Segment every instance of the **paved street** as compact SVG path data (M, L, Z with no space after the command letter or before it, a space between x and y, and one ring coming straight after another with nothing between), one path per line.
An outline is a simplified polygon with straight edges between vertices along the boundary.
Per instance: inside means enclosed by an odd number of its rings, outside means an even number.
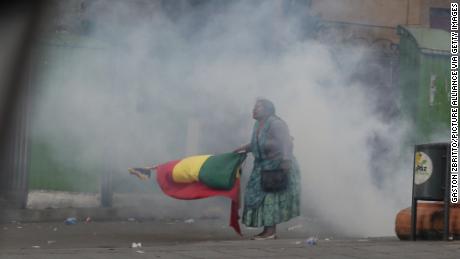
M279 234L279 239L268 241L253 241L248 238L258 230L250 229L244 229L245 237L239 237L221 220L211 220L194 220L188 223L182 220L168 221L129 221L77 223L76 225L66 225L62 222L44 223L20 223L16 222L0 225L0 258L14 259L19 258L176 258L285 258L413 258L421 259L426 258L457 258L460 253L460 242L424 241L411 242L398 240L394 237L376 238L342 238L330 236L315 230L313 226L307 226L300 224L280 227ZM319 240L316 245L309 245L305 241L313 232L319 236ZM141 247L131 248L133 242L141 243Z
M274 258L388 258L415 258L419 259L428 258L458 258L460 245L457 241L452 243L438 242L401 242L393 240L371 240L367 241L351 240L320 241L315 247L302 244L296 244L296 239L282 239L274 241L258 241L260 242L242 240L226 241L209 241L182 243L178 242L166 244L151 245L137 249L119 247L113 248L67 248L55 249L51 248L39 249L28 248L24 249L12 249L2 250L0 258L121 258L223 258L259 258L263 257Z

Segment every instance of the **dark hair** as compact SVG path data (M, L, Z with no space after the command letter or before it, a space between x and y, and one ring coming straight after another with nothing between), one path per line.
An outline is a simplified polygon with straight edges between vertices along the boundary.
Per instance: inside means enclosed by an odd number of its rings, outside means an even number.
M257 99L256 103L260 103L269 116L274 115L276 114L276 110L274 105L270 100L266 99Z

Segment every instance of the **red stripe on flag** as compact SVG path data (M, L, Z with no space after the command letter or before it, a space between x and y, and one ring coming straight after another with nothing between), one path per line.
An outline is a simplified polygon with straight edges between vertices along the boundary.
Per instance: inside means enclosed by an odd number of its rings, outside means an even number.
M216 196L221 196L226 197L232 200L230 216L230 225L237 233L241 235L241 232L238 220L239 218L238 211L240 206L239 202L240 186L240 181L237 179L232 189L228 190L220 190L212 189L199 182L191 183L177 183L172 180L172 172L175 165L182 160L175 160L164 164L157 166L157 176L156 178L159 185L163 192L169 196L177 199L188 200L206 198Z

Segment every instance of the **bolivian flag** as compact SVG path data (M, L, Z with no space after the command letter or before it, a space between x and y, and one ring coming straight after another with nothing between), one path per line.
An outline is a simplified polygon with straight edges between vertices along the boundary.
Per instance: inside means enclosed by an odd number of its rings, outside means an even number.
M241 234L240 228L238 222L238 215L240 187L239 175L242 162L246 159L246 154L242 153L227 153L218 155L206 155L192 156L158 165L152 168L157 170L156 178L159 185L163 192L169 196L178 199L188 200L219 196L227 197L231 199L230 226L234 228L237 233ZM138 176L147 174L142 169L132 168L128 171Z

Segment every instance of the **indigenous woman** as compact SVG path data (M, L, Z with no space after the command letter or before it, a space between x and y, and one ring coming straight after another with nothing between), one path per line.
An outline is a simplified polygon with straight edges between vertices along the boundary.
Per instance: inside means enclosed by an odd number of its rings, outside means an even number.
M276 225L289 220L300 215L300 174L298 165L293 153L293 144L287 124L275 114L275 107L271 101L264 99L259 99L256 103L253 110L253 117L256 121L253 130L251 142L235 150L234 152L252 152L254 159L254 164L251 175L244 194L244 207L242 219L243 224L249 227L263 227L263 231L251 239L258 240L276 239ZM262 179L262 173L267 170L272 170L286 174L287 179L285 188L280 191L268 191L263 188Z

